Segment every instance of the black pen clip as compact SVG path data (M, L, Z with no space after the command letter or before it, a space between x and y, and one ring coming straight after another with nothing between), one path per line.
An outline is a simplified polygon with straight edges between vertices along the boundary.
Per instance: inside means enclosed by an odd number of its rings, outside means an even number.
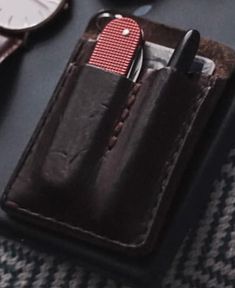
M198 50L200 41L200 35L198 31L196 30L190 30L188 31L187 31L182 39L177 46L167 66L177 70L185 74L189 72L190 67L191 67Z

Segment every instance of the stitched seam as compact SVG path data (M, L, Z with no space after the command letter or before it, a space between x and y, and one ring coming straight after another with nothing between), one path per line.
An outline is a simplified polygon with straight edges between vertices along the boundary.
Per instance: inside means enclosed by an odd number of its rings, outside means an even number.
M31 216L39 218L43 220L52 222L61 226L69 229L74 231L78 231L85 234L99 239L108 243L110 243L125 247L131 247L135 248L139 245L134 244L119 242L121 241L111 239L107 237L99 235L94 232L87 230L84 229L78 226L73 225L56 219L51 217L47 217L41 214L34 212L31 211L25 208L20 207L18 204L12 201L9 201L12 203L16 205L15 209L25 214L31 215Z
M116 124L114 128L111 136L109 140L108 146L106 150L107 151L111 151L115 146L118 140L118 138L122 131L125 123L129 117L130 113L131 110L136 101L137 95L137 94L139 91L141 84L142 83L140 83L135 85L132 91L132 92L128 98L127 102L121 114L120 118Z
M166 187L167 182L175 165L175 163L182 149L185 142L186 136L190 130L192 121L194 120L199 106L203 101L206 97L207 93L202 92L195 103L191 106L189 110L188 115L191 115L190 119L183 122L182 127L175 140L173 143L173 147L177 148L173 149L166 161L162 172L160 176L165 175L162 180L160 184L160 193L157 195L154 206L150 208L146 215L150 215L146 221L146 226L144 231L135 237L139 238L143 236L147 236L150 232L155 216L157 210L160 205L162 196ZM137 241L136 243L144 243L145 240L141 241L140 239L140 242Z

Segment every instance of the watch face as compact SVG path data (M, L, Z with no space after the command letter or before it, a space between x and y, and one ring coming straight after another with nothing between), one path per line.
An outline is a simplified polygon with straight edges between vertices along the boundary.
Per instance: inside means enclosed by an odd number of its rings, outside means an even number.
M66 0L0 0L0 27L8 30L21 31L27 30L31 29L36 28L51 19L63 6Z

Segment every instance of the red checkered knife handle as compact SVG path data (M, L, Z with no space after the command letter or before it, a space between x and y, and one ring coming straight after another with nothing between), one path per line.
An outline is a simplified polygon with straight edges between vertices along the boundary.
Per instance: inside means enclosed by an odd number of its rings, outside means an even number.
M129 72L132 67L139 50L142 39L142 35L140 27L136 21L128 17L125 17L112 20L107 24L99 36L97 43L89 61L89 65L93 65L110 72L118 74L124 76L128 76Z

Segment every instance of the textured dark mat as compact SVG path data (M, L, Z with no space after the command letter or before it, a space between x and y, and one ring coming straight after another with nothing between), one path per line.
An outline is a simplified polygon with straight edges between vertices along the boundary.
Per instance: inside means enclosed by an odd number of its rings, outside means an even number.
M235 148L229 152L227 161L221 169L220 177L214 181L214 185L206 212L200 221L197 230L187 236L178 253L167 276L162 285L165 288L185 288L198 287L202 288L221 287L231 288L235 287Z
M22 242L13 240L9 238L1 236L0 239L0 288L29 288L33 287L40 288L87 288L85 287L94 288L131 288L128 286L122 285L116 282L111 279L105 278L91 271L87 271L82 267L70 261L62 260L58 257L46 254L33 249Z
M214 181L214 184L206 212L199 222L198 228L188 235L178 252L166 277L163 282L162 287L167 288L185 288L200 287L204 288L219 287L231 288L235 287L235 175L235 148L229 152L227 161L221 169L220 177ZM71 261L52 255L40 252L27 245L23 242L0 236L0 288L7 288L15 287L68 288L132 288L87 270Z

